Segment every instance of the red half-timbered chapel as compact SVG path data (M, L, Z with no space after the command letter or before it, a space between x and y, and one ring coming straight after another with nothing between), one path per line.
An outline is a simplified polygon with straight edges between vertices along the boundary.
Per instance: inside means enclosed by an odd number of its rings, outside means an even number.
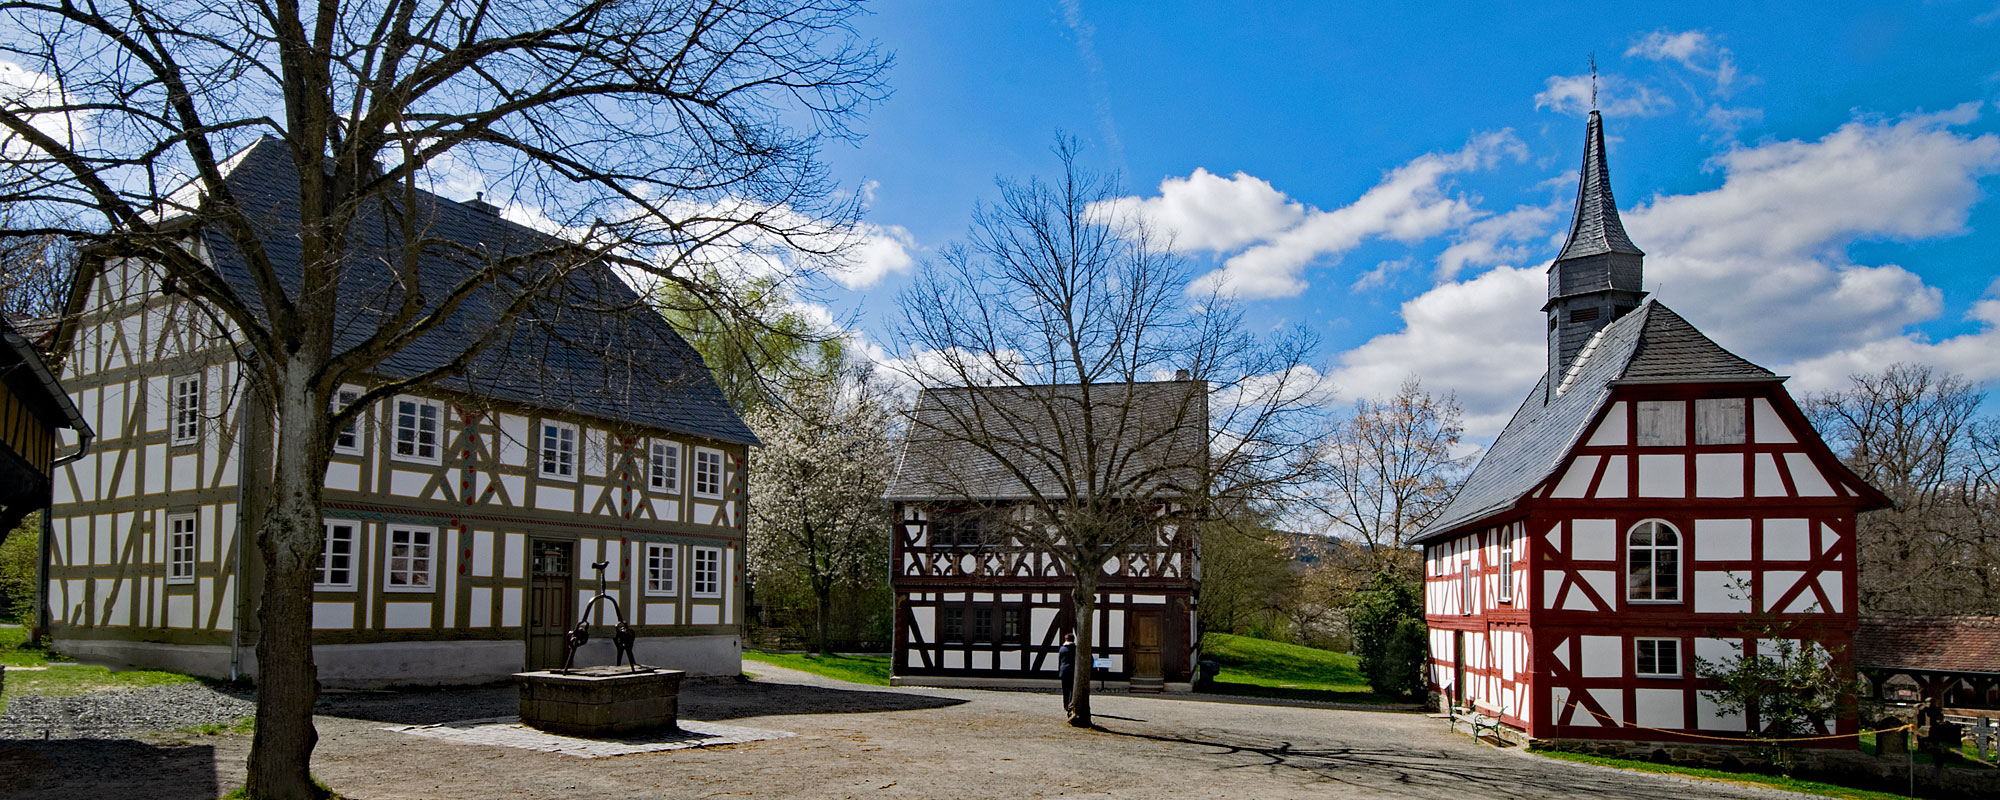
M1755 644L1756 631L1781 630L1823 646L1843 668L1850 668L1856 613L1855 517L1889 501L1842 465L1809 425L1783 385L1785 379L1724 349L1641 289L1643 253L1627 238L1611 194L1600 115L1591 114L1571 234L1548 272L1548 369L1446 510L1415 539L1425 548L1426 617L1431 631L1430 688L1453 705L1478 708L1529 739L1681 740L1746 732L1757 720L1720 713L1696 677L1695 659L1726 662ZM1828 733L1855 731L1852 716L1824 722Z

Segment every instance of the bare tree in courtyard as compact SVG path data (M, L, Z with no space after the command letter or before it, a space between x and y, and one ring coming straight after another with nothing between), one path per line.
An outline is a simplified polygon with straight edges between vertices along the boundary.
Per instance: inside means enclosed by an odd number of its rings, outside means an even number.
M995 475L954 475L940 469L936 494L972 502L993 496L971 483L1012 485L1010 514L990 516L1000 528L991 534L1051 554L1074 581L1068 600L1077 640L1069 720L1075 726L1091 725L1089 684L1093 619L1098 582L1109 560L1168 526L1194 525L1226 509L1262 504L1308 475L1304 457L1315 420L1322 379L1304 362L1314 343L1301 331L1267 340L1245 333L1240 313L1218 296L1189 296L1190 268L1146 228L1116 214L1117 182L1081 167L1075 142L1062 139L1054 148L1063 171L1053 180L1001 181L998 202L977 208L968 240L945 251L901 298L901 332L911 377L924 387L988 387L992 390L927 392L937 405L914 414L910 436L948 442L997 466ZM913 442L904 461L922 455Z
M728 296L703 283L714 260L748 248L790 247L807 260L839 252L838 226L851 211L828 185L817 149L827 138L851 135L843 123L877 96L884 59L847 27L857 9L845 0L739 3L583 0L351 2L143 0L114 4L19 0L8 3L0 55L28 76L0 91L0 193L14 237L68 236L82 244L86 261L136 260L230 335L247 368L249 389L275 420L265 512L254 533L265 577L258 605L258 723L249 759L248 792L258 798L319 797L307 771L317 736L310 715L318 690L310 646L311 586L321 544L321 492L332 433L375 399L461 373L486 349L506 342L512 326L466 332L449 327L455 313L477 303L512 321L532 309L560 308L566 332L612 310L558 292L580 268L612 262L726 304ZM521 237L476 248L436 234L427 188L482 175L488 191L539 208L553 237ZM228 180L231 156L264 136L276 141L298 167L296 185L274 187L298 218L275 220ZM420 341L427 361L388 380L357 381ZM333 389L349 379L370 386L344 413L326 413ZM206 255L226 247L243 274L222 275ZM336 326L337 310L361 301L366 312ZM440 258L461 267L446 275L420 266Z

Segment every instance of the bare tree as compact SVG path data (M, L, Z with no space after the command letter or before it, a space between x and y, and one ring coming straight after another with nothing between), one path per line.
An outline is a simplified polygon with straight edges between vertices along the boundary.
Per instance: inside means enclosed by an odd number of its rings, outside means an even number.
M1851 376L1849 389L1807 396L1801 404L1819 432L1852 469L1895 501L1894 507L1862 515L1857 522L1861 605L1867 611L1906 614L2000 613L2000 458L1994 421L1978 417L1984 394L1961 376L1914 364L1895 364L1877 373Z
M888 542L882 534L889 521L881 499L894 459L891 429L893 399L865 367L826 379L791 382L782 403L766 403L748 419L765 446L750 458L750 492L756 499L749 512L747 555L761 590L781 581L803 581L813 600L813 650L828 654L832 605L836 589L862 587L882 580L888 570Z
M258 614L258 721L249 760L248 791L258 798L319 797L308 773L317 686L310 648L310 586L320 544L320 498L331 433L376 398L453 375L511 332L506 325L472 336L457 352L393 380L371 380L367 395L329 417L330 392L443 327L467 303L491 303L503 319L516 319L584 266L611 262L728 302L699 276L720 256L782 248L807 260L840 251L839 225L854 210L834 193L816 153L826 139L851 135L844 122L879 96L884 57L848 27L856 6L847 0L779 0L750 3L588 0L323 2L305 7L293 0L133 0L123 3L9 0L0 53L31 77L0 95L0 200L14 212L11 236L73 236L92 258L140 260L234 335L253 390L276 420L267 509L255 534L265 573ZM481 175L488 191L538 207L556 236L475 250L435 233L422 189ZM292 198L299 216L279 230L227 181L229 155L261 136L276 138L299 167ZM248 282L231 282L210 266L197 242L226 245L240 255ZM342 317L338 307L358 288L370 289L371 314ZM388 275L374 287L356 287L348 273L363 261ZM603 314L585 298L557 298L574 319ZM442 275L421 267L441 253L462 268ZM356 240L365 222L389 233L387 243ZM281 243L297 260L270 255Z
M1455 454L1463 432L1460 410L1453 395L1437 396L1423 390L1418 379L1410 376L1390 398L1357 400L1352 415L1339 422L1320 450L1326 492L1316 498L1332 535L1359 541L1366 553L1365 568L1370 572L1390 570L1414 577L1417 559L1404 543L1441 512L1465 480L1473 457Z
M1012 485L1008 514L988 517L1001 527L994 535L1052 555L1075 581L1068 600L1078 642L1076 664L1090 664L1096 588L1108 560L1160 535L1163 528L1198 524L1223 509L1263 504L1302 479L1322 381L1305 362L1315 342L1301 330L1267 341L1243 332L1241 313L1219 296L1188 297L1190 268L1140 223L1117 217L1118 182L1080 166L1076 141L1059 138L1054 150L1063 171L1055 180L1000 181L998 202L977 207L968 241L945 250L900 298L900 332L910 377L924 388L993 386L1000 390L926 392L937 407L916 410L905 460L922 455L915 439L954 443L998 466L999 475L941 478L937 492L970 503L988 502L990 478ZM1088 668L1073 672L1069 724L1091 725Z

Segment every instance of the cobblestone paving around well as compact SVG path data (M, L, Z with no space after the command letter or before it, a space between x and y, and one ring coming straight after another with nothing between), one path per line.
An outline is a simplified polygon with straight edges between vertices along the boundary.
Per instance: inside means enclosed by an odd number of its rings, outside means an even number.
M382 729L466 744L510 747L593 759L652 752L719 746L793 737L791 732L757 729L691 720L680 720L680 731L611 740L576 738L541 731L519 723L518 717L509 716L425 725L397 726Z

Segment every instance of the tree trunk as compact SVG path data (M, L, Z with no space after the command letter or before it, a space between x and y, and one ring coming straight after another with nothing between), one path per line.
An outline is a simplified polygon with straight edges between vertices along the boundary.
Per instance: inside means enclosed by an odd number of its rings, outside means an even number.
M1068 711L1068 722L1071 726L1085 728L1092 727L1090 704L1090 679L1094 664L1093 635L1096 587L1101 565L1094 565L1091 569L1079 570L1071 595L1075 633L1077 639L1072 672L1070 679L1072 683L1071 699Z
M816 601L815 632L814 650L823 655L831 655L828 639L828 620L830 616L831 594L831 580L815 578L812 583Z
M268 499L257 541L264 567L258 608L257 671L257 723L248 762L247 789L258 800L309 800L326 796L310 776L310 757L318 739L312 712L319 690L311 646L311 598L322 535L319 514L326 451L325 410L310 402L311 395L301 376L312 372L295 366L278 377L275 452ZM253 474L260 456L253 452L244 474ZM246 417L245 428L260 421Z

